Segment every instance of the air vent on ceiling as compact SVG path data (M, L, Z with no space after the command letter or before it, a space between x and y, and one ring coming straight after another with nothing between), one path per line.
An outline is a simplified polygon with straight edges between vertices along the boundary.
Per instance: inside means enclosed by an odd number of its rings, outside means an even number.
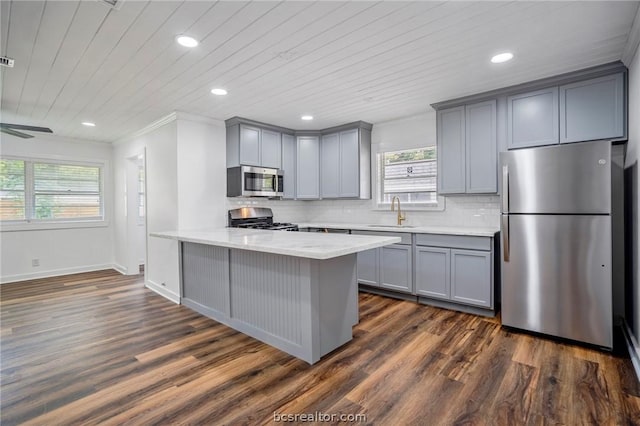
M4 56L0 57L0 65L7 67L14 67L14 59L9 58Z
M97 0L112 8L117 10L120 9L121 6L124 1L125 0Z

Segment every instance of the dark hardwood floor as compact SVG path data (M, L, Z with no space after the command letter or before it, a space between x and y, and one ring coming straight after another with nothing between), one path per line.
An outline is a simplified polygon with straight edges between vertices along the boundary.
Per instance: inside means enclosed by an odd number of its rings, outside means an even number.
M142 276L122 276L113 270L1 285L1 425L26 424L48 425L77 424L274 424L274 414L314 413L366 415L366 423L380 425L421 425L474 424L500 425L539 424L640 424L640 388L628 358L501 329L498 321L366 294L360 294L360 323L354 330L354 340L312 366L169 301L144 288Z

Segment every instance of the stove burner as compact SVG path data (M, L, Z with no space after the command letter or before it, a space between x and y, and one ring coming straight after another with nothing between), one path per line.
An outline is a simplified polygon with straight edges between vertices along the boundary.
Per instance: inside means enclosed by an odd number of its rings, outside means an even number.
M228 214L230 227L234 227L248 229L257 229L276 230L295 231L299 230L297 224L287 223L274 223L271 209L265 208L242 208L240 209L229 210Z

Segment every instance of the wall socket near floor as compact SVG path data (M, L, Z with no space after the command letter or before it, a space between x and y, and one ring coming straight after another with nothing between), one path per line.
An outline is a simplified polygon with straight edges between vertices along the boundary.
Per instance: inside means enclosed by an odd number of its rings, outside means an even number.
M32 259L32 267L36 267L40 266L40 260L38 259Z

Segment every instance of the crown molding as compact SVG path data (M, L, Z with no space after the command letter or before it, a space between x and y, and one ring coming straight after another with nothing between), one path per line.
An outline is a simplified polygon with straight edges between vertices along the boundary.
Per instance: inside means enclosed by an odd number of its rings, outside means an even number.
M640 5L637 10L636 15L624 48L621 60L625 65L629 66L633 60L640 44Z

